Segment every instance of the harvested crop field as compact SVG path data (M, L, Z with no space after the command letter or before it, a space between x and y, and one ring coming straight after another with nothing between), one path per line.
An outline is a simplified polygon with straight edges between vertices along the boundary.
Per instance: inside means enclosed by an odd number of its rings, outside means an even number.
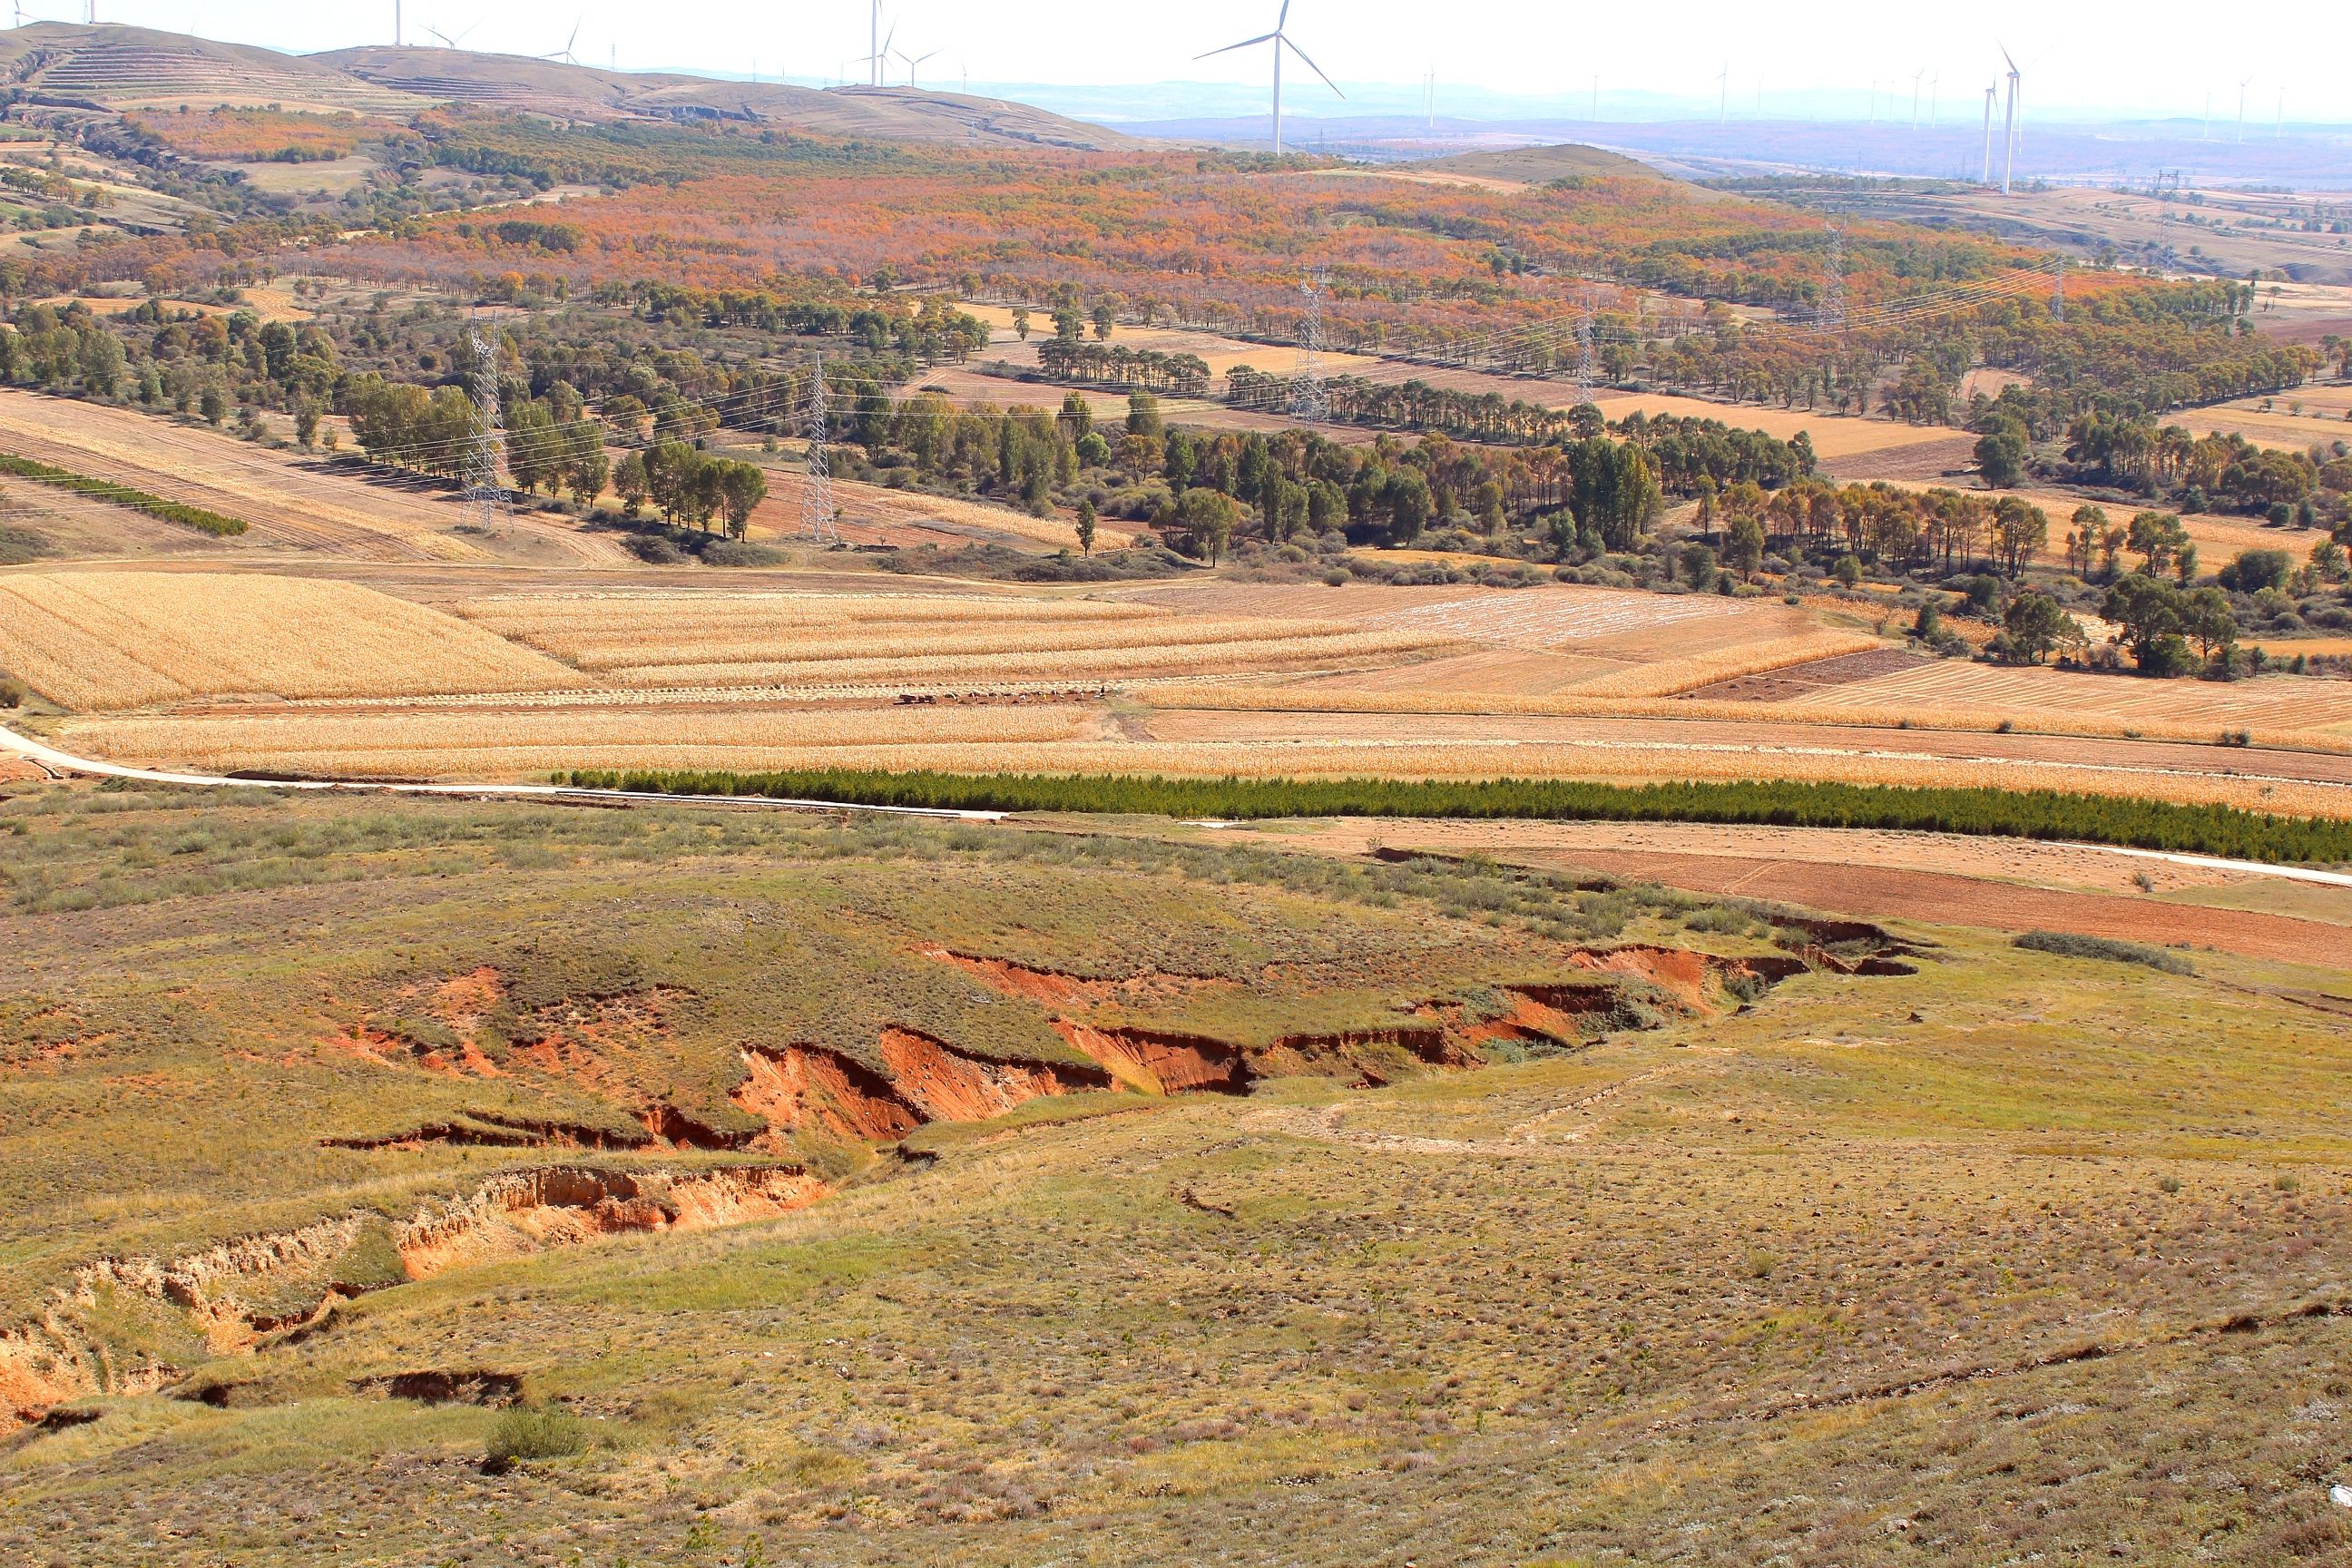
M262 543L368 561L488 561L500 552L453 531L468 518L453 495L412 479L352 464L337 467L302 461L205 429L100 405L0 388L0 450L242 520ZM615 542L520 515L500 524L520 551L567 562L619 563L627 559Z
M299 698L556 689L585 684L578 675L551 658L422 606L343 583L247 574L76 572L57 574L20 573L0 577L0 662L18 671L37 690L62 705L84 710L122 710L207 696L257 694Z
M689 598L609 595L512 597L472 602L458 610L485 627L577 664L614 686L645 689L719 686L793 688L1053 680L1082 685L1142 676L1225 675L1331 668L1351 662L1390 662L1452 641L1437 632L1368 629L1344 620L1294 622L1267 617L1174 616L1119 603L975 596L960 600L875 594L828 598L812 595L696 595Z
M2352 735L2352 684L2277 677L2228 683L2183 680L2147 680L2132 676L2003 668L1956 661L1942 661L1803 694L1784 704L1791 710L1906 709L2099 715L2121 721L2143 720L2177 725L2210 723L2218 731L2234 727Z

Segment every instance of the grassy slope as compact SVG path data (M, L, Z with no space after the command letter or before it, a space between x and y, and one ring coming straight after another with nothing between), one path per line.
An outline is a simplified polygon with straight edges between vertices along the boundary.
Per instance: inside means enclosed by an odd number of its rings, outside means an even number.
M921 947L1107 976L1166 973L1210 982L1141 991L1071 1016L1203 1033L1257 1047L1283 1036L1393 1026L1415 1004L1510 983L1573 980L1555 940L1651 934L1736 952L1767 945L1673 924L1678 896L1581 895L1433 866L1360 869L1307 859L870 820L840 829L802 817L699 812L543 813L452 804L284 801L260 791L221 805L177 791L21 791L0 814L0 875L13 890L10 950L21 980L0 1007L0 1187L15 1195L0 1208L0 1323L22 1319L81 1261L108 1252L168 1255L248 1231L289 1227L357 1200L393 1217L489 1168L544 1162L542 1153L444 1145L394 1154L319 1146L320 1137L369 1138L488 1117L559 1122L631 1138L645 1108L663 1103L726 1135L749 1136L765 1124L730 1103L745 1045L815 1045L877 1068L881 1025L910 1028L978 1058L1087 1067L1032 1002L1002 994ZM440 988L488 967L503 976L504 994L480 1027L453 1026ZM509 1048L552 1030L594 1053L593 1072L555 1072ZM454 1059L461 1033L475 1037L498 1076L420 1070L405 1062L426 1049ZM1525 911L1507 931L1474 922L1512 907ZM812 1146L803 1153L837 1169L841 1151Z
M2030 953L1943 931L1935 961L1911 979L1798 979L1745 1016L1611 1039L1578 1055L1360 1093L1303 1080L1245 1102L1192 1098L1138 1114L925 1130L939 1156L776 1223L545 1254L363 1298L325 1335L232 1364L240 1409L142 1396L0 1458L0 1550L42 1545L70 1562L409 1562L498 1538L521 1561L739 1562L748 1546L832 1563L1066 1561L1578 1563L1656 1559L1664 1542L1694 1563L2072 1560L2274 1563L2352 1549L2325 1486L2349 1478L2331 1413L2347 1397L2352 1323L2282 1314L2340 1297L2351 1161L2339 1092L2352 1048L2339 1023L2275 994L2345 981L2200 955L2203 979ZM542 862L643 855L635 898L671 910L660 877L770 878L791 825L687 815L592 819L467 842L475 807L396 811L419 856L451 874L357 902L348 886L281 893L242 942L257 982L360 910L373 941L418 890L417 931L493 884L473 866L505 859L507 884L608 886ZM509 1369L590 1417L589 1452L499 1478L475 1469L492 1415L351 1397L353 1379L428 1366ZM1115 906L1008 902L982 878L947 936L1052 948ZM94 989L165 952L191 910L247 905L121 906L144 940L76 961ZM1345 950L1395 935L1381 903L1324 895L1322 936ZM163 1125L187 1100L86 1109L91 1135ZM1088 952L1108 965L1161 928L1147 900ZM908 866L880 866L874 916L904 914ZM1255 956L1219 932L1173 936L1208 963ZM90 1226L117 1219L53 1189L38 1197ZM46 983L66 961L63 941L29 944ZM1408 895L1400 925L1444 920ZM1927 1376L1990 1374L1877 1396ZM1508 945L1517 922L1462 941ZM963 851L994 871L1042 868Z

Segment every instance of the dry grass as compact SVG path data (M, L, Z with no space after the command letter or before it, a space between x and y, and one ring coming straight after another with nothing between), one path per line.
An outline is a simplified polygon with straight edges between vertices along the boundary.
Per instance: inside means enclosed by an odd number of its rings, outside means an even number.
M1041 519L1010 507L845 480L835 480L835 496L845 523L905 528L940 521L952 526L940 540L943 547L953 547L963 531L976 528L1076 552L1080 548L1074 521L1056 513ZM799 528L800 484L795 477L772 484L772 498L754 522L755 533L763 526L778 536L789 535ZM1119 550L1132 543L1135 535L1111 523L1097 524L1097 550Z
M1667 413L1681 417L1717 420L1737 428L1760 430L1780 439L1790 439L1801 432L1808 435L1821 458L1832 459L1971 437L1966 431L1948 426L1910 425L1888 420L1839 416L1817 410L1794 410L1758 405L1729 405L1673 395L1646 394L1597 398L1597 405L1611 421L1619 421L1637 411L1652 416Z
M116 710L202 696L267 694L295 698L555 689L584 683L555 661L437 612L345 583L244 574L100 572L16 574L0 580L0 658L50 700L75 710Z

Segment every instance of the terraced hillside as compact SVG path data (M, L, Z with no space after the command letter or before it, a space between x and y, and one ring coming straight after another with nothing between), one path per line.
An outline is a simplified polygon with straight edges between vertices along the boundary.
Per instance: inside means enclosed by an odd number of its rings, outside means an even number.
M427 100L363 80L324 62L269 50L134 26L89 27L40 21L0 34L0 83L49 100L116 108L260 106L390 113L420 110Z

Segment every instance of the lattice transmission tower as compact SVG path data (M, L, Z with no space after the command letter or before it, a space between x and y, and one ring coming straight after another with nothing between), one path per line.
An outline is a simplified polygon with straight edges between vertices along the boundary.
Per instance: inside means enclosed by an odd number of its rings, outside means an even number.
M1828 245L1824 266L1822 319L1824 327L1834 332L1843 332L1848 325L1847 304L1844 274L1844 256L1842 231L1832 225L1828 231Z
M1594 318L1595 300L1593 289L1589 284L1581 292L1575 332L1578 354L1575 391L1578 404L1587 404L1592 401L1597 383L1597 374Z
M821 355L816 361L810 395L807 426L808 444L805 476L803 488L800 537L822 544L842 543L829 470L828 445L829 395Z
M475 511L478 524L486 529L492 528L505 512L509 500L499 478L504 446L497 360L497 339L482 323L470 324L467 336L472 358L469 390L474 407L474 425L467 447L465 502Z
M1328 272L1319 267L1301 281L1304 312L1298 343L1298 353L1291 386L1290 411L1293 416L1304 421L1328 422L1329 416L1328 394L1322 362L1324 351L1324 304L1328 285Z

